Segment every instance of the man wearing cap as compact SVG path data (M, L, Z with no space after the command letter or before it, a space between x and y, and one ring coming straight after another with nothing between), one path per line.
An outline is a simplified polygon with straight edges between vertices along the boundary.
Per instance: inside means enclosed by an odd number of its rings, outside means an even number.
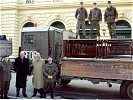
M9 58L8 55L5 56L4 57L1 63L0 62L0 67L2 71L1 75L2 74L0 77L1 77L1 92L0 90L1 95L1 99L4 98L4 99L8 99L8 96L7 95L9 90L11 77L11 70L13 66L9 61Z
M80 26L81 24L83 36L85 37L86 34L85 29L85 20L88 16L87 10L84 8L83 2L80 2L80 8L78 8L76 9L75 18L77 19L76 32L76 40L78 38Z
M109 33L111 37L112 38L116 37L116 33L115 30L116 24L115 23L118 19L118 13L115 7L112 6L111 1L108 1L108 5L105 11L104 18L104 19L108 26L109 32Z
M102 16L101 9L97 8L97 3L93 3L93 9L91 9L89 14L90 28L90 38L92 38L93 31L94 25L96 27L97 31L98 40L100 37L100 31L99 33L100 28L99 21L102 21Z

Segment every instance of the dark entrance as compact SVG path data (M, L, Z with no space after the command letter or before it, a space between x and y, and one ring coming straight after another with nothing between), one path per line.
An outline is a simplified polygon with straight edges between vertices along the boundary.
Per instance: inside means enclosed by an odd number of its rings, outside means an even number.
M123 20L120 20L116 22L116 32L117 38L131 38L131 26L127 21Z
M61 22L59 21L57 21L53 23L49 26L51 26L61 29L65 29L65 25Z
M23 27L34 27L34 23L30 22L27 22L26 25L25 23Z

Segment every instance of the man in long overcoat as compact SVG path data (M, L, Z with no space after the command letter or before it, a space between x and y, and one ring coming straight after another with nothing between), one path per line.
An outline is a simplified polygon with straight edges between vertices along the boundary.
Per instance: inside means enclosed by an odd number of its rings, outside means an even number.
M24 51L22 51L21 50L20 55L19 57L15 59L15 64L14 69L16 72L16 92L17 92L16 96L19 97L20 88L22 88L22 92L24 97L27 97L26 92L26 86L27 76L29 73L29 60L26 58L25 57Z
M41 93L40 94L40 98L43 98L43 92L44 80L43 69L45 65L45 60L41 58L40 53L38 52L36 52L35 59L33 59L32 63L33 71L32 69L33 77L33 85L34 89L32 97L36 96L37 92Z
M112 37L110 38L116 37L116 33L115 30L116 24L115 23L118 19L118 13L115 7L112 6L111 1L108 1L108 6L106 10L105 9L104 19L108 26L110 36Z
M1 100L4 96L4 99L8 99L10 97L6 96L8 95L9 88L10 86L11 74L11 70L13 66L9 61L9 56L7 55L5 56L4 56L3 60L0 65L2 71L1 75L2 74L0 77L1 77L1 92L0 90L1 94Z
M44 86L44 97L46 97L46 93L50 93L49 92L51 93L51 98L54 98L54 95L53 94L55 90L56 85L56 81L57 77L56 78L58 71L58 69L56 64L54 63L52 58L50 56L48 59L48 63L45 65L44 70L44 77L45 75L44 81L45 79Z

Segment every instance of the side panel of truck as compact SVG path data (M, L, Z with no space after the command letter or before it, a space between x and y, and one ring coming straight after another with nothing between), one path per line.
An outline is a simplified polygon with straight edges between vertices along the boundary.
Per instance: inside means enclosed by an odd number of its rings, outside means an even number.
M73 76L73 78L77 77L80 78L95 78L106 79L129 80L133 80L133 61L130 62L128 61L106 59L107 60L96 59L92 59L76 58L63 58L61 70L61 76L65 77L66 76L72 78Z
M133 68L132 53L133 55L132 49L132 45L133 43L131 39L123 40L117 40L119 39L114 40L110 39L112 40L64 40L63 49L63 54L61 70L61 76L75 77L84 78L92 78L111 79L129 80L133 80Z

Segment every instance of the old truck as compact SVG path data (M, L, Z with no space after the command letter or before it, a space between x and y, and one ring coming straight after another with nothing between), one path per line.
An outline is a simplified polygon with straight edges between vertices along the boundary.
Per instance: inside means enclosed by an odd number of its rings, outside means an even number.
M7 40L5 35L0 35L0 62L1 60L5 55L9 55L9 57L12 53L12 40L11 39Z
M66 85L73 79L81 79L88 80L95 84L99 83L100 82L107 82L108 86L112 86L111 82L112 83L117 83L121 84L120 87L120 94L123 99L133 99L133 40L131 39L103 39L105 40L98 39L100 40L94 39L63 39L63 30L52 27L31 27L27 28L23 28L22 32L21 49L25 51L26 57L28 57L31 61L34 57L35 51L38 50L41 52L42 58L46 59L49 56L53 56L54 60L58 62L59 72L58 79L58 83L61 85Z

